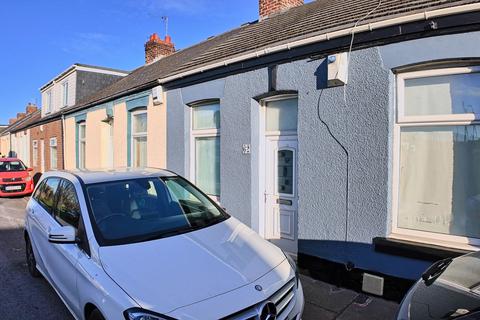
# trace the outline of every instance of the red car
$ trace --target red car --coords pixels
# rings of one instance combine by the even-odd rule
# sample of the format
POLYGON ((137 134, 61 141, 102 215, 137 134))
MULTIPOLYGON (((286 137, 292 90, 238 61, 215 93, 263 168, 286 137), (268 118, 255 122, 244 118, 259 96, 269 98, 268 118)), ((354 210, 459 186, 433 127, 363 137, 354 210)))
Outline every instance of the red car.
POLYGON ((0 158, 0 197, 19 196, 30 195, 34 189, 34 185, 31 173, 33 171, 31 168, 27 168, 21 160, 16 158, 0 158))

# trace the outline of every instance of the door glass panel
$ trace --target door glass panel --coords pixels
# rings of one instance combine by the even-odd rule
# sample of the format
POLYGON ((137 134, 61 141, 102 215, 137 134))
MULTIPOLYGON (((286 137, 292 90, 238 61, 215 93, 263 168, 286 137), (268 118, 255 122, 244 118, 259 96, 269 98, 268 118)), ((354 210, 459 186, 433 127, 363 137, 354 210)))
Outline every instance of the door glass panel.
POLYGON ((294 191, 293 189, 294 169, 294 152, 291 150, 279 150, 277 155, 278 157, 278 168, 277 189, 278 193, 283 194, 288 194, 293 195, 294 191))
POLYGON ((266 103, 266 131, 297 131, 297 113, 298 101, 297 97, 292 99, 288 99, 272 101, 266 103))

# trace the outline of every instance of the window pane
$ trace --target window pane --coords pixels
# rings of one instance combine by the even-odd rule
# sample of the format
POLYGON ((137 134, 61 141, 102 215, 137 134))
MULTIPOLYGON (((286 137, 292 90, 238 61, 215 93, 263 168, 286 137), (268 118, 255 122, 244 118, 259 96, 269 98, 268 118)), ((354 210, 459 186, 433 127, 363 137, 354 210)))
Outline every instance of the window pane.
POLYGON ((58 201, 56 209, 56 217, 57 221, 64 226, 66 225, 70 225, 78 229, 78 223, 80 215, 80 207, 76 193, 75 188, 72 183, 68 182, 64 182, 63 188, 61 190, 60 196, 58 197, 58 201))
POLYGON ((84 142, 80 142, 79 149, 80 147, 79 154, 79 165, 81 169, 83 169, 85 168, 86 150, 86 143, 84 142))
POLYGON ((134 166, 137 167, 146 167, 147 165, 147 137, 137 137, 135 138, 134 139, 134 166))
POLYGON ((283 100, 271 101, 266 103, 266 131, 297 131, 297 117, 298 101, 296 97, 292 99, 287 99, 283 100))
POLYGON ((147 132, 147 113, 145 112, 146 113, 142 113, 134 115, 134 120, 133 133, 142 133, 147 132))
POLYGON ((217 102, 217 104, 213 104, 194 107, 193 110, 193 129, 216 129, 220 128, 220 106, 217 102))
POLYGON ((86 135, 86 125, 84 124, 80 124, 79 127, 79 138, 81 139, 85 139, 86 135))
POLYGON ((294 165, 294 152, 290 150, 278 150, 278 181, 277 183, 278 193, 289 194, 293 194, 293 181, 294 175, 293 177, 294 165))
POLYGON ((440 76, 412 79, 405 80, 405 116, 430 115, 453 114, 460 114, 471 113, 480 114, 480 101, 479 97, 480 83, 480 73, 472 73, 470 74, 463 74, 440 76))
POLYGON ((196 184, 201 190, 210 195, 220 196, 220 137, 209 137, 207 138, 196 138, 195 142, 196 154, 196 168, 195 172, 196 174, 195 178, 196 184))
POLYGON ((57 178, 49 178, 43 186, 38 197, 39 202, 44 208, 47 212, 52 213, 56 192, 57 191, 60 180, 57 178))
POLYGON ((470 126, 426 127, 401 128, 401 146, 398 227, 431 232, 471 237, 480 238, 480 165, 480 125, 470 126))
POLYGON ((50 164, 51 169, 57 169, 57 147, 51 147, 50 150, 50 156, 51 166, 50 164))

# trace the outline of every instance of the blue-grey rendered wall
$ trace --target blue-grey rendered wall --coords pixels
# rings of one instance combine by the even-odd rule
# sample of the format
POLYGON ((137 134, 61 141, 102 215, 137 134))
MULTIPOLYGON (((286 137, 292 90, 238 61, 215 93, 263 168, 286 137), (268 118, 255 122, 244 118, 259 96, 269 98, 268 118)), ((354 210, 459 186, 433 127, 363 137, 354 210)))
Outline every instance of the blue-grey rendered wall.
MULTIPOLYGON (((468 33, 415 40, 352 52, 348 83, 346 87, 326 88, 326 62, 322 60, 303 60, 279 65, 277 73, 277 90, 297 90, 299 100, 298 113, 299 169, 298 181, 299 203, 299 252, 342 263, 351 261, 359 268, 415 280, 427 266, 426 262, 378 253, 373 250, 372 238, 388 236, 391 226, 391 194, 392 134, 395 105, 395 76, 390 69, 408 64, 448 58, 480 57, 480 33, 468 33), (348 219, 346 210, 347 170, 347 156, 334 137, 343 145, 349 154, 348 219)), ((167 120, 168 127, 167 168, 189 176, 189 153, 190 113, 185 104, 196 100, 218 98, 221 102, 221 201, 230 213, 258 230, 256 204, 259 200, 258 179, 263 174, 258 166, 259 158, 257 145, 258 137, 258 105, 252 98, 267 91, 268 80, 266 68, 257 70, 186 88, 167 91, 167 120), (241 146, 245 143, 252 143, 252 155, 241 155, 241 146)))

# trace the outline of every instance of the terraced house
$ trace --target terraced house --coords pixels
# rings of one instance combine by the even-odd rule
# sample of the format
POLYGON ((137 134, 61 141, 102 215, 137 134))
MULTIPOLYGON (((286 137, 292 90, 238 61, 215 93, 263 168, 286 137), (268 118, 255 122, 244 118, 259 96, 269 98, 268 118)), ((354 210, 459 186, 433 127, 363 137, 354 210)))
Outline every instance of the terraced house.
POLYGON ((318 275, 332 275, 326 271, 334 268, 356 280, 367 291, 379 294, 389 291, 390 278, 417 279, 432 260, 478 249, 480 244, 480 173, 478 168, 480 139, 477 122, 480 115, 478 92, 480 88, 480 3, 472 0, 407 0, 315 1, 311 2, 260 0, 259 19, 190 47, 174 53, 170 39, 160 40, 154 34, 146 44, 146 64, 81 103, 65 110, 65 162, 67 168, 91 168, 111 166, 142 166, 165 167, 187 177, 220 203, 231 214, 284 249, 297 255, 300 264, 318 275))

